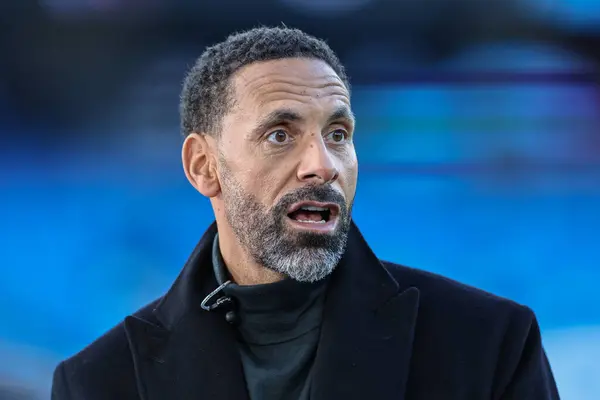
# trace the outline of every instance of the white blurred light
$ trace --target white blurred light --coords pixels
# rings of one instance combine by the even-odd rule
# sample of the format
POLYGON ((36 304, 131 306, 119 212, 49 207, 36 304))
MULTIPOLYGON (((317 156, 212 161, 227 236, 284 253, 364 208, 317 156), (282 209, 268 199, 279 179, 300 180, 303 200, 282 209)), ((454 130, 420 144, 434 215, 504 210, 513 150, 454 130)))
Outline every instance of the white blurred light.
POLYGON ((313 13, 328 12, 352 12, 358 10, 375 1, 376 0, 281 0, 284 4, 304 11, 313 13))

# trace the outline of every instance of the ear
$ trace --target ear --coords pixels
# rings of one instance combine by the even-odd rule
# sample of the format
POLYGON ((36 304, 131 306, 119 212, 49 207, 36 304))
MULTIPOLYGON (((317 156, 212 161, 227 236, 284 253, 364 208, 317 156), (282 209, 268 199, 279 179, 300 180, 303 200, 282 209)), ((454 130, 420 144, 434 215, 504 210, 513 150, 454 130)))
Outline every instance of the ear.
POLYGON ((211 148, 210 138, 205 134, 191 133, 185 138, 182 148, 182 162, 186 177, 195 189, 205 196, 211 198, 217 196, 220 192, 220 185, 216 169, 214 153, 211 148))

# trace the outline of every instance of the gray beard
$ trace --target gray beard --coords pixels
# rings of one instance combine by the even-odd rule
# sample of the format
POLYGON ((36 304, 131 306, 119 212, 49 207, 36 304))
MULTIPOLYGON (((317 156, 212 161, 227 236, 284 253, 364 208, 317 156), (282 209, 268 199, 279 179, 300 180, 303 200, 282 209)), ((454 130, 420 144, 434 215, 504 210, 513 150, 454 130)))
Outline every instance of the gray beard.
POLYGON ((226 218, 239 242, 257 264, 286 276, 298 282, 315 282, 323 279, 332 273, 344 253, 351 222, 351 209, 341 194, 328 185, 309 186, 298 189, 283 196, 272 209, 265 208, 253 195, 246 193, 232 175, 225 162, 221 161, 222 177, 222 192, 226 218), (307 200, 336 203, 340 208, 336 230, 333 234, 322 234, 310 232, 294 232, 286 225, 287 211, 293 203, 307 200))

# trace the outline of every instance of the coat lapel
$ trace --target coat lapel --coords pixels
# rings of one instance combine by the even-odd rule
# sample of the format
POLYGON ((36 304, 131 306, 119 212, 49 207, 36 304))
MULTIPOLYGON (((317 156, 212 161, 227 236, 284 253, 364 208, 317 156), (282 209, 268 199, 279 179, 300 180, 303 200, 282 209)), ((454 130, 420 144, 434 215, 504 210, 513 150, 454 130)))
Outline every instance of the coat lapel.
MULTIPOLYGON (((416 288, 400 288, 374 255, 353 223, 348 242, 347 251, 331 278, 325 304, 321 337, 312 375, 311 399, 318 400, 342 399, 402 399, 407 380, 419 294, 416 288)), ((172 287, 155 309, 152 318, 133 316, 126 318, 125 326, 133 358, 139 393, 142 400, 176 399, 247 400, 248 396, 241 361, 236 343, 235 328, 226 322, 222 312, 204 312, 199 305, 202 299, 218 285, 212 273, 211 248, 217 229, 214 223, 207 231, 192 254, 172 287)))
POLYGON ((211 249, 217 227, 213 224, 202 238, 174 284, 154 311, 156 322, 151 322, 135 316, 128 317, 124 323, 133 357, 140 396, 143 400, 176 399, 209 399, 213 400, 238 399, 243 400, 248 398, 243 372, 235 337, 235 328, 226 322, 222 313, 218 311, 206 312, 200 308, 200 301, 218 285, 212 274, 211 249))
POLYGON ((403 288, 392 278, 369 248, 354 224, 349 237, 347 251, 332 278, 325 306, 321 338, 313 371, 313 380, 311 399, 319 400, 334 399, 357 399, 398 400, 403 398, 407 381, 420 293, 416 288, 403 288))

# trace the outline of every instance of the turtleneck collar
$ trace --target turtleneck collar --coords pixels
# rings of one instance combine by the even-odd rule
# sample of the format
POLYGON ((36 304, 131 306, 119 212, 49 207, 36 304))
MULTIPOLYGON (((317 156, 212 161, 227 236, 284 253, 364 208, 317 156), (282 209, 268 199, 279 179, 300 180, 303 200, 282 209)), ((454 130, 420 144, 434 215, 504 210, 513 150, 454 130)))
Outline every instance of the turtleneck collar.
MULTIPOLYGON (((322 309, 326 287, 327 279, 314 283, 304 283, 287 278, 274 283, 242 286, 232 282, 224 288, 225 294, 233 298, 236 304, 240 318, 239 330, 245 342, 258 344, 266 344, 290 340, 316 328, 320 326, 322 309)), ((219 284, 232 280, 221 254, 217 234, 214 239, 212 256, 215 276, 219 284)))

